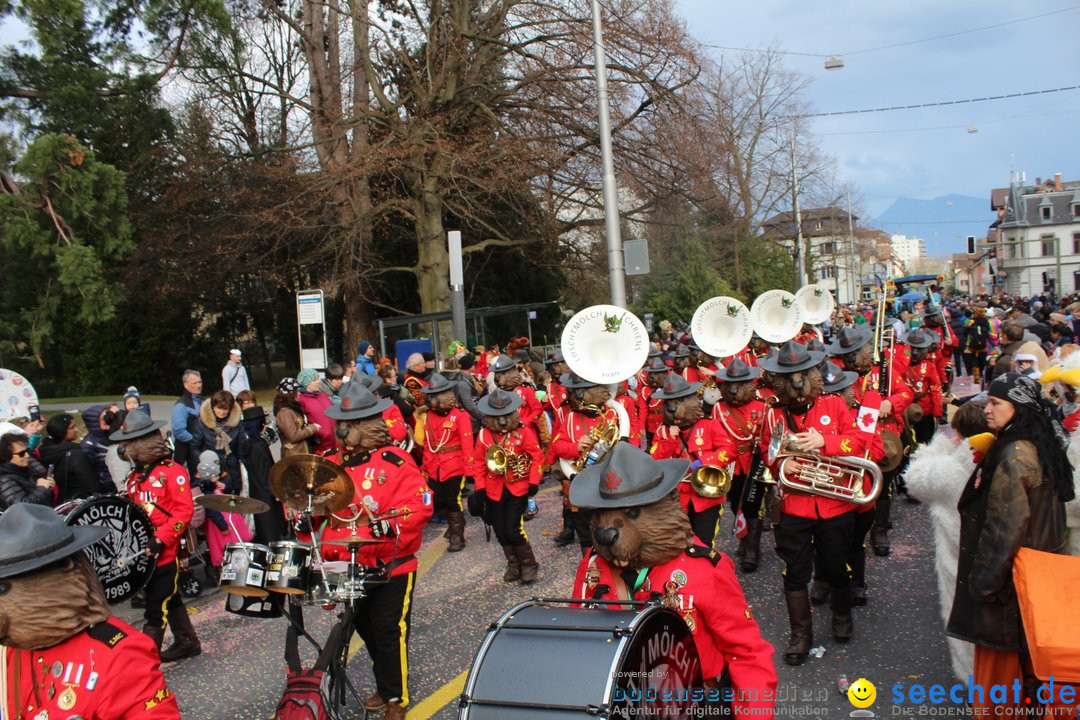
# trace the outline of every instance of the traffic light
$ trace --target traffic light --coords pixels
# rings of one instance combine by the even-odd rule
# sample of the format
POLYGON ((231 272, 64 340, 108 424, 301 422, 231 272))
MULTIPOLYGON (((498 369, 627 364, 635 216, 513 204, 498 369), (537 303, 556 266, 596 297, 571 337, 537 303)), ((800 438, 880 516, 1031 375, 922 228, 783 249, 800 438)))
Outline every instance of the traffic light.
POLYGON ((976 250, 976 237, 970 234, 967 238, 967 254, 975 254, 976 250))
POLYGON ((992 259, 996 259, 997 255, 997 248, 995 247, 991 247, 988 252, 989 252, 988 258, 992 259))

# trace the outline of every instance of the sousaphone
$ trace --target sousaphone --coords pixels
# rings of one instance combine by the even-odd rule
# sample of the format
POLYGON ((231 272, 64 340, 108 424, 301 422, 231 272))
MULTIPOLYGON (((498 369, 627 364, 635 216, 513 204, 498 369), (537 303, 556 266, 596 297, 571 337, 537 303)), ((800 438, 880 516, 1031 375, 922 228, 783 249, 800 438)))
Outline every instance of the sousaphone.
POLYGON ((774 289, 759 295, 750 308, 750 322, 752 330, 767 342, 779 344, 795 337, 800 331, 804 322, 802 310, 794 294, 780 289, 774 289))
POLYGON ((566 363, 575 374, 588 381, 599 384, 616 384, 631 377, 645 364, 649 348, 649 335, 644 325, 631 311, 612 305, 596 305, 585 309, 574 315, 564 328, 561 337, 561 347, 566 363))
POLYGON ((733 356, 745 348, 751 339, 753 332, 749 309, 737 299, 725 296, 716 296, 702 303, 695 311, 691 321, 691 330, 694 340, 701 349, 711 356, 719 358, 733 356))
POLYGON ((830 290, 821 284, 811 284, 799 289, 795 295, 796 301, 802 312, 803 322, 813 325, 818 325, 828 320, 831 316, 835 308, 835 300, 830 290))

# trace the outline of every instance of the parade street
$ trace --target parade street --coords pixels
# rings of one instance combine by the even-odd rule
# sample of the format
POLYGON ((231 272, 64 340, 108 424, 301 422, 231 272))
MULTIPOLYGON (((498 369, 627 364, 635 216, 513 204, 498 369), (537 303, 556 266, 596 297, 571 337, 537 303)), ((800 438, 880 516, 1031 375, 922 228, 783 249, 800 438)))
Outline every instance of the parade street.
MULTIPOLYGON (((856 609, 856 635, 847 646, 836 644, 829 633, 828 610, 815 609, 815 646, 824 646, 823 658, 810 657, 802 667, 788 667, 776 656, 779 678, 777 715, 846 717, 853 708, 837 685, 842 675, 851 683, 863 676, 877 686, 877 702, 870 708, 881 718, 893 713, 890 688, 896 683, 951 684, 956 682, 949 667, 933 567, 932 535, 925 505, 895 503, 892 556, 882 559, 868 553, 869 605, 856 609)), ((534 597, 567 597, 579 557, 577 547, 556 548, 551 539, 561 520, 558 487, 547 483, 538 496, 541 514, 525 526, 541 563, 540 581, 529 588, 500 581, 505 562, 496 542, 485 543, 482 522, 470 517, 465 551, 446 554, 445 525, 430 524, 426 530, 414 600, 409 662, 410 718, 452 718, 471 663, 489 624, 517 602, 534 597)), ((283 619, 261 620, 238 617, 224 611, 224 596, 215 587, 189 604, 203 650, 200 656, 165 666, 166 677, 187 720, 249 720, 271 716, 284 688, 283 646, 287 622, 283 619)), ((764 637, 780 651, 787 640, 788 628, 780 577, 781 565, 774 552, 771 535, 762 540, 763 559, 758 572, 739 576, 764 637)), ((573 675, 577 658, 568 655, 559 666, 538 667, 523 653, 518 666, 501 668, 508 682, 529 682, 549 687, 551 696, 569 704, 576 699, 562 695, 562 678, 573 675)), ((374 690, 368 655, 355 637, 348 675, 362 699, 374 690)), ((323 640, 337 613, 316 608, 304 608, 308 629, 317 640, 323 640)), ((730 513, 724 513, 718 544, 725 551, 734 549, 730 513)), ((124 604, 115 610, 138 627, 141 613, 124 604)), ((365 713, 354 700, 348 718, 363 718, 365 713)), ((314 656, 302 638, 305 663, 314 656)))

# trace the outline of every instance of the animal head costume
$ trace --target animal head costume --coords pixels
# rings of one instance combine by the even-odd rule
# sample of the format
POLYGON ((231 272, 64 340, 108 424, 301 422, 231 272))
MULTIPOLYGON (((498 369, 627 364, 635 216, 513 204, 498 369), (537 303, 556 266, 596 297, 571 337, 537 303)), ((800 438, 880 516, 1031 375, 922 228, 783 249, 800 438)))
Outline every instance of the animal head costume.
POLYGON ((495 386, 507 391, 511 391, 524 383, 524 378, 520 369, 510 355, 502 354, 496 360, 489 369, 492 373, 495 386))
POLYGON ((371 451, 390 444, 392 440, 381 413, 393 403, 390 399, 376 397, 363 382, 349 382, 343 394, 340 404, 329 407, 325 412, 327 417, 336 421, 335 434, 346 452, 358 452, 371 451))
POLYGON ((754 381, 760 375, 760 369, 749 366, 739 358, 735 358, 727 367, 718 371, 716 377, 720 381, 719 388, 722 399, 730 407, 739 407, 747 404, 756 397, 757 388, 754 381))
POLYGON ((926 359, 929 352, 937 344, 931 333, 916 329, 907 334, 905 341, 910 348, 910 360, 912 365, 919 363, 926 359))
POLYGON ((143 468, 170 456, 172 452, 166 443, 160 431, 165 423, 161 421, 152 421, 149 416, 138 409, 127 413, 119 429, 109 435, 110 441, 122 443, 120 453, 138 468, 143 468))
POLYGON ((772 374, 772 385, 778 404, 795 409, 809 407, 823 391, 823 379, 819 367, 825 357, 822 353, 809 351, 802 345, 793 341, 787 341, 775 354, 761 361, 760 367, 772 374))
POLYGON ((667 378, 662 389, 654 393, 653 397, 663 401, 663 418, 666 425, 677 425, 681 429, 690 429, 704 417, 704 412, 701 397, 697 394, 701 387, 701 382, 687 382, 682 376, 672 373, 667 378))
POLYGON ((112 616, 101 585, 89 562, 80 551, 106 534, 102 528, 86 526, 69 527, 51 508, 19 502, 0 517, 0 645, 26 650, 50 647, 112 616))
POLYGON ((605 386, 598 385, 585 380, 572 373, 567 373, 560 377, 560 383, 567 389, 570 404, 572 409, 591 417, 597 414, 596 409, 604 406, 611 398, 610 390, 605 386))
POLYGON ((842 365, 845 370, 853 371, 862 376, 866 375, 873 369, 873 336, 870 330, 857 326, 846 326, 838 332, 836 340, 828 346, 828 354, 836 359, 842 365))
POLYGON ((497 388, 479 401, 478 407, 483 415, 482 426, 494 434, 506 434, 520 427, 520 416, 519 409, 522 399, 515 393, 497 388))
POLYGON ((458 407, 458 402, 453 383, 440 373, 433 373, 429 380, 429 385, 422 390, 429 408, 435 414, 441 416, 447 415, 452 410, 458 407))
POLYGON ((570 502, 575 506, 595 510, 590 525, 596 554, 617 568, 638 569, 660 565, 673 559, 694 543, 689 521, 674 490, 688 468, 686 460, 654 460, 646 453, 627 443, 618 443, 599 463, 584 470, 575 477, 571 485, 570 502))

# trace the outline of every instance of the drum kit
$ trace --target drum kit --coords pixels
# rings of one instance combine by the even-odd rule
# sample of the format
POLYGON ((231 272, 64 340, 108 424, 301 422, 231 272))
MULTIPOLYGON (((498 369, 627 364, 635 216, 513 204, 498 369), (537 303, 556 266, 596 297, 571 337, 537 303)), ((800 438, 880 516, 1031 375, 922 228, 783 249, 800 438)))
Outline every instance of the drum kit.
MULTIPOLYGON (((360 564, 357 557, 360 547, 391 541, 387 539, 363 537, 356 534, 356 522, 366 515, 363 511, 345 515, 339 514, 348 511, 354 492, 352 480, 340 466, 320 456, 301 454, 286 457, 272 466, 269 481, 275 496, 298 514, 301 524, 310 524, 316 516, 331 516, 349 527, 349 536, 321 542, 313 533, 311 543, 283 538, 269 543, 236 542, 225 545, 219 585, 224 592, 242 597, 265 598, 272 593, 289 598, 291 603, 332 609, 339 603, 352 604, 364 598, 367 586, 388 580, 385 571, 360 564), (322 546, 339 546, 348 549, 350 559, 343 561, 327 561, 322 558, 322 546)), ((247 497, 227 495, 208 495, 197 498, 196 502, 206 508, 226 513, 259 514, 269 509, 266 503, 247 497)), ((371 520, 380 521, 401 515, 400 511, 391 511, 378 516, 367 512, 371 520)))

